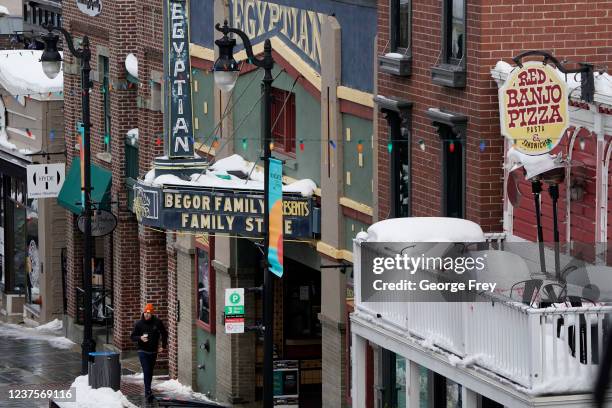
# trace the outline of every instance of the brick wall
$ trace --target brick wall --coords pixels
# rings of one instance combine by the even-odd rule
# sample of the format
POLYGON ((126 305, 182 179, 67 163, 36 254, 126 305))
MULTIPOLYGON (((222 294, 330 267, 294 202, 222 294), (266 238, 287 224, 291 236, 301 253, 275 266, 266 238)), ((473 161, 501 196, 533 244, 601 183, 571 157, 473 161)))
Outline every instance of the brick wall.
MULTIPOLYGON (((170 377, 174 379, 178 378, 178 303, 178 287, 177 252, 174 245, 174 239, 168 237, 167 242, 167 255, 168 279, 167 283, 168 311, 167 328, 169 336, 168 347, 168 365, 170 377)), ((186 313, 186 317, 191 321, 191 316, 186 313)))
MULTIPOLYGON (((91 113, 91 161, 112 171, 112 210, 118 219, 118 226, 105 246, 105 258, 113 260, 107 264, 107 274, 112 268, 114 275, 114 345, 123 350, 133 348, 134 344, 129 337, 134 320, 140 317, 143 301, 156 303, 157 314, 165 320, 167 316, 167 295, 166 244, 164 234, 145 231, 139 239, 138 225, 133 214, 128 210, 127 193, 125 182, 125 149, 124 142, 127 131, 137 127, 140 131, 140 175, 150 170, 152 157, 161 154, 162 148, 154 145, 154 134, 162 130, 163 120, 161 113, 138 107, 138 99, 148 100, 150 91, 148 82, 151 70, 162 71, 162 27, 161 0, 148 0, 137 2, 130 0, 105 0, 100 16, 89 17, 79 11, 74 2, 65 3, 63 9, 64 27, 76 37, 89 36, 92 50, 93 87, 90 93, 91 113), (103 108, 104 92, 98 74, 98 54, 105 54, 109 57, 111 122, 111 156, 100 155, 104 150, 104 112, 103 108), (125 58, 128 53, 133 53, 138 57, 140 85, 129 84, 126 80, 125 58), (140 244, 156 246, 141 249, 140 244), (155 288, 161 288, 164 292, 157 292, 155 288)), ((80 71, 78 62, 66 51, 65 56, 65 98, 64 103, 66 144, 70 161, 78 152, 75 148, 75 126, 81 115, 80 71)), ((69 315, 74 316, 74 299, 71 291, 82 278, 81 265, 82 253, 81 234, 77 230, 68 236, 68 265, 69 315)))
MULTIPOLYGON (((546 0, 524 2, 520 0, 486 1, 467 1, 467 31, 466 36, 467 86, 463 89, 447 88, 431 83, 431 68, 438 61, 441 39, 441 0, 412 2, 413 15, 412 22, 412 75, 406 79, 382 73, 377 77, 378 94, 413 101, 412 131, 413 179, 412 190, 413 216, 436 216, 441 214, 441 142, 425 112, 430 107, 440 108, 468 116, 466 156, 466 217, 480 224, 485 231, 500 231, 502 222, 503 139, 499 131, 497 86, 491 78, 490 71, 500 59, 511 63, 510 58, 524 50, 543 49, 552 52, 560 61, 565 58, 573 62, 587 61, 597 64, 608 64, 612 58, 612 38, 610 30, 609 2, 546 0), (417 143, 421 138, 427 147, 422 152, 417 143), (482 140, 486 145, 484 153, 478 148, 482 140)), ((388 218, 390 210, 390 192, 389 155, 387 150, 388 128, 387 121, 378 114, 378 173, 380 182, 378 186, 378 215, 380 219, 388 218)), ((389 52, 389 0, 379 0, 377 55, 389 52)))

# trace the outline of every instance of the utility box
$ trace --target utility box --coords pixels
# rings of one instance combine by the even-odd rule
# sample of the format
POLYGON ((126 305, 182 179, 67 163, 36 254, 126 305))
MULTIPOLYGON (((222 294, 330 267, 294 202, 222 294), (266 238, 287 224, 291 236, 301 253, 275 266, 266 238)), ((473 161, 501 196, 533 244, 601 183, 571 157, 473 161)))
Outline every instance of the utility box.
POLYGON ((299 386, 300 382, 299 369, 299 360, 276 360, 273 364, 273 405, 277 408, 299 408, 299 386))
POLYGON ((121 370, 120 357, 119 353, 113 352, 89 352, 88 369, 88 382, 91 387, 95 389, 103 387, 108 387, 116 391, 120 390, 121 374, 121 370))

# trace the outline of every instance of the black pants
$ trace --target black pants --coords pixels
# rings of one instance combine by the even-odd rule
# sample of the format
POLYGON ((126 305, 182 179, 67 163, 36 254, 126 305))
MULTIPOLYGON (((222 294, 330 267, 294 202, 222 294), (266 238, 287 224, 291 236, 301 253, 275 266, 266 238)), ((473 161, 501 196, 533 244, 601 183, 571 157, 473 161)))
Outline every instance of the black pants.
POLYGON ((145 392, 145 396, 151 394, 151 386, 153 374, 153 370, 156 362, 157 353, 151 353, 138 350, 138 354, 143 371, 145 392))

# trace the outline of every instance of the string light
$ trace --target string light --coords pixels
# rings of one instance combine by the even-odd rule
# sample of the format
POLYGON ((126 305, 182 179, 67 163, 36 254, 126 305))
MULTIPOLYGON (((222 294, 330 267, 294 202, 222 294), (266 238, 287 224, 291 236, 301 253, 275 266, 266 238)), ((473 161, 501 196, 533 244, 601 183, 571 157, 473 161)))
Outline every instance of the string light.
POLYGON ((393 144, 392 141, 389 141, 387 145, 388 153, 391 153, 393 148, 393 144))
POLYGON ((303 153, 304 149, 304 141, 302 140, 300 140, 299 145, 300 151, 302 151, 303 153))
POLYGON ((419 139, 418 143, 421 150, 421 151, 425 151, 426 148, 425 143, 423 139, 419 139))
POLYGON ((161 146, 161 138, 158 136, 155 141, 156 146, 159 146, 157 147, 161 146))
POLYGON ((248 143, 246 138, 243 138, 242 141, 242 146, 243 150, 245 150, 246 151, 248 147, 248 143))
POLYGON ((579 142, 579 146, 581 150, 584 150, 586 146, 586 142, 584 138, 582 137, 580 137, 579 142))
POLYGON ((364 153, 363 152, 363 145, 361 140, 359 140, 357 146, 357 152, 360 154, 364 153))
POLYGON ((105 134, 104 138, 104 142, 107 146, 110 142, 110 136, 109 134, 105 134))
POLYGON ((273 141, 272 140, 269 144, 269 146, 270 150, 274 150, 275 145, 273 141))
POLYGON ((333 140, 329 140, 329 143, 334 150, 336 147, 336 145, 334 141, 333 140))
POLYGON ((486 144, 484 140, 481 140, 479 144, 479 146, 480 152, 484 152, 486 148, 486 144))
POLYGON ((216 150, 218 149, 220 143, 219 142, 218 138, 216 137, 215 137, 212 143, 212 148, 216 150))
POLYGON ((53 142, 55 139, 55 130, 52 129, 50 132, 49 137, 51 142, 53 142))
POLYGON ((449 145, 449 151, 450 153, 454 153, 455 149, 455 146, 454 141, 451 141, 449 145))

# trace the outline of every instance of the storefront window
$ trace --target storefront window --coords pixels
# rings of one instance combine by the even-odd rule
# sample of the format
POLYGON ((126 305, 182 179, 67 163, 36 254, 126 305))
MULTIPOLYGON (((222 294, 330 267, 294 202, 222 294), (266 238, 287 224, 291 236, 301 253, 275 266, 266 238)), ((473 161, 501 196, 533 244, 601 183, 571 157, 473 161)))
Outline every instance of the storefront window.
POLYGON ((27 235, 27 217, 25 201, 25 180, 1 173, 0 178, 2 191, 0 209, 0 242, 1 284, 5 292, 24 292, 26 287, 26 258, 28 250, 27 235))
POLYGON ((210 245, 199 244, 196 248, 196 265, 195 265, 197 277, 197 319, 198 325, 209 332, 214 333, 214 271, 211 266, 210 251, 210 245))
POLYGON ((4 287, 5 285, 5 246, 5 220, 5 203, 4 177, 0 172, 0 286, 4 287))
MULTIPOLYGON (((25 207, 19 201, 12 201, 13 209, 13 237, 14 241, 13 250, 13 278, 12 282, 13 290, 21 292, 25 289, 26 240, 26 214, 25 207)), ((18 194, 16 197, 20 197, 18 194)))

